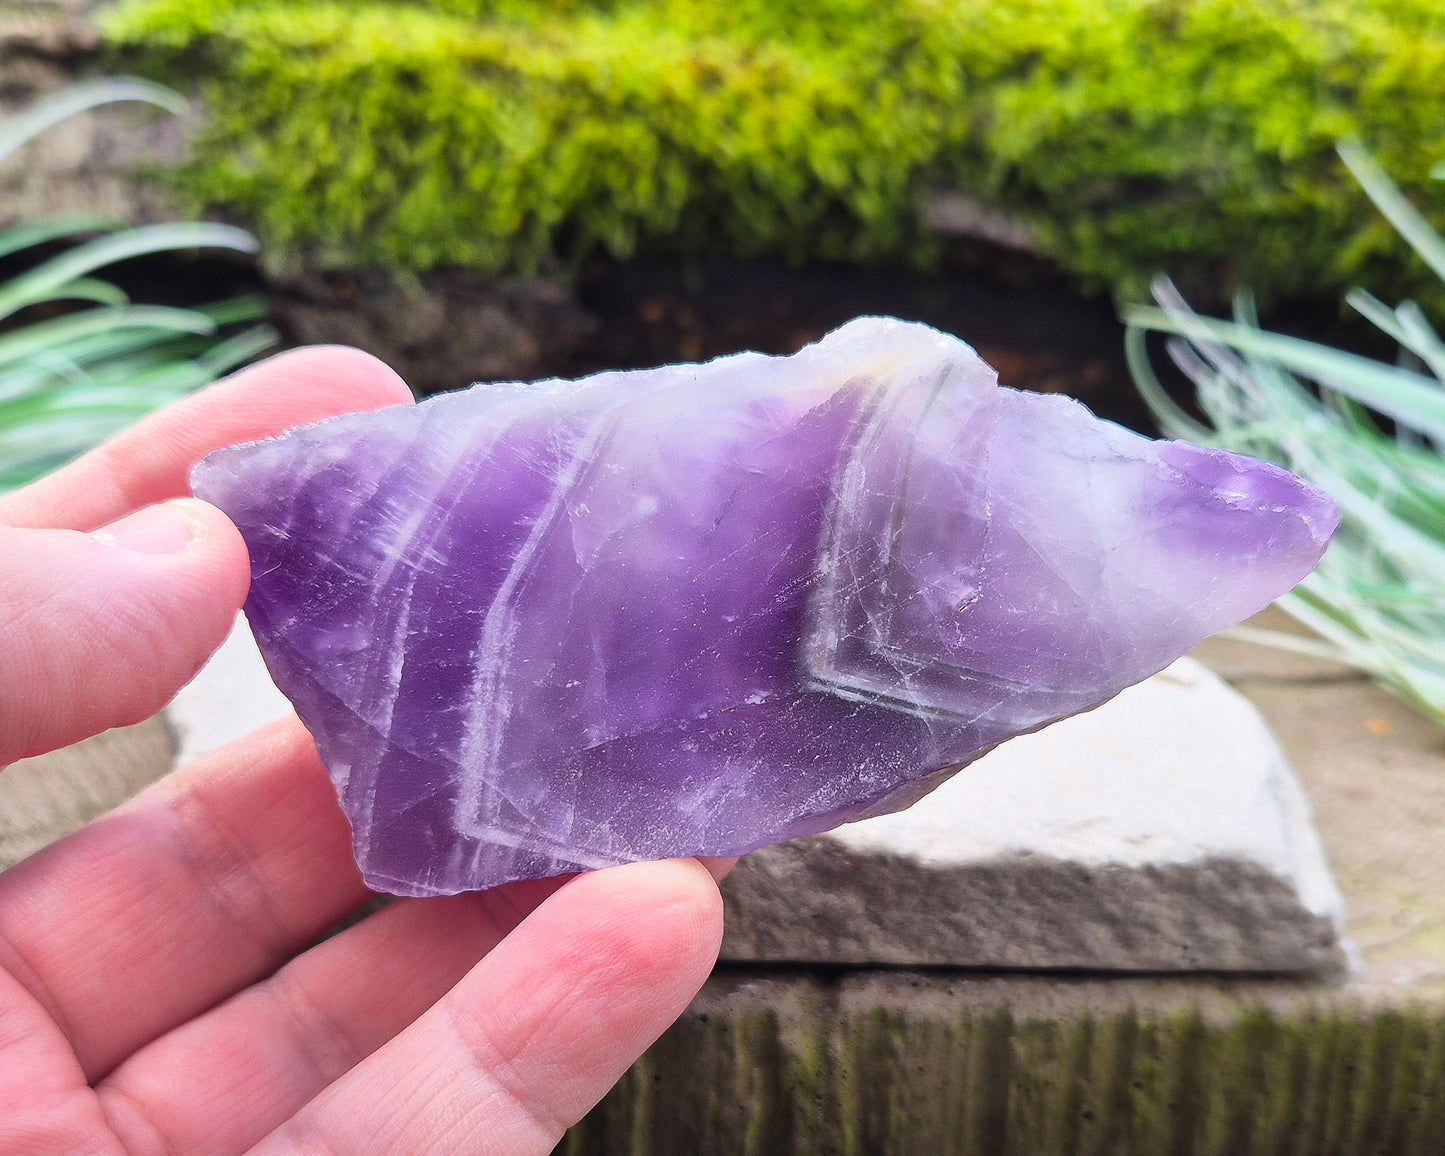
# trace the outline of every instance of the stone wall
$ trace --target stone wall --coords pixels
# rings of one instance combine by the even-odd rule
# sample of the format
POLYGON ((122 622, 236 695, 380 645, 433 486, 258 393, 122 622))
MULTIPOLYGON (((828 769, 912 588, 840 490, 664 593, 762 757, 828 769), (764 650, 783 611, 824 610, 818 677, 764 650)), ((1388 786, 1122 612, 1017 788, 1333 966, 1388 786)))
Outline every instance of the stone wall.
MULTIPOLYGON (((142 223, 177 215, 158 188, 132 178, 137 167, 172 162, 180 155, 186 132, 185 119, 129 102, 80 114, 53 127, 0 166, 0 223, 68 215, 105 218, 119 222, 142 223)), ((95 70, 100 39, 92 15, 102 4, 94 0, 9 0, 0 7, 0 123, 40 98, 95 70)))
MULTIPOLYGON (((461 387, 478 380, 526 379, 547 374, 596 326, 568 287, 542 280, 473 278, 442 273, 404 281, 380 272, 354 271, 342 275, 291 269, 267 279, 274 315, 288 344, 339 343, 361 347, 389 362, 420 394, 461 387)), ((121 224, 140 224, 187 215, 147 173, 181 159, 190 127, 204 110, 180 116, 128 102, 79 114, 55 125, 0 166, 0 225, 71 215, 121 224)), ((105 0, 0 0, 0 124, 37 100, 103 68, 94 17, 105 0)))

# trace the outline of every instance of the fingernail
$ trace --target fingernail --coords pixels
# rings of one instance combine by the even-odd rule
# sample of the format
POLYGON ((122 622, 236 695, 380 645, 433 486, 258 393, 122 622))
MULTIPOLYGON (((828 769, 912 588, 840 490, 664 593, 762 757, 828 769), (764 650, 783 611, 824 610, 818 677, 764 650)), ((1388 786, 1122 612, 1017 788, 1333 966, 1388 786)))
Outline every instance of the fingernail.
POLYGON ((166 502, 140 509, 111 524, 93 532, 92 537, 109 545, 133 552, 151 555, 167 555, 182 552, 204 535, 204 525, 180 502, 166 502))

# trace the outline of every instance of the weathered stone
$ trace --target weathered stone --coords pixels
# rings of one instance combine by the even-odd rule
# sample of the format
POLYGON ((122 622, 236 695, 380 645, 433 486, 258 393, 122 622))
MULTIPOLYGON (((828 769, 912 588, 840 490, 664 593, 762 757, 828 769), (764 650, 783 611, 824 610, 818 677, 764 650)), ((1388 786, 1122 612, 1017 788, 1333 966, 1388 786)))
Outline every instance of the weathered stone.
MULTIPOLYGON (((92 17, 101 0, 9 0, 0 12, 0 62, 24 54, 59 58, 70 57, 93 51, 98 46, 99 34, 92 17)), ((8 75, 0 74, 8 81, 8 75)))
MULTIPOLYGON (((195 120, 125 103, 97 108, 65 119, 25 146, 0 169, 0 224, 68 216, 136 224, 176 218, 177 210, 171 195, 158 183, 134 179, 138 165, 175 163, 195 120)), ((99 38, 93 15, 102 5, 91 0, 21 0, 0 6, 0 122, 93 71, 99 38)))
POLYGON ((1035 230, 1013 215, 990 206, 963 191, 934 191, 923 198, 920 217, 926 227, 944 236, 962 237, 1032 254, 1041 254, 1044 250, 1035 230))
POLYGON ((1445 1132, 1445 1018, 1437 1007, 1370 1008, 1312 997, 1308 986, 1289 982, 967 976, 906 972, 812 974, 725 968, 714 975, 690 1009, 556 1150, 564 1156, 636 1156, 679 1153, 713 1156, 1061 1156, 1436 1156, 1445 1132))
POLYGON ((751 853, 724 886, 728 907, 723 958, 748 961, 1107 970, 1310 971, 1340 966, 1342 906, 1302 793, 1269 730, 1251 704, 1196 663, 1184 660, 1101 707, 1003 745, 909 809, 751 853))
POLYGON ((568 287, 539 279, 485 278, 437 273, 406 282, 380 272, 354 272, 281 277, 274 283, 270 300, 283 333, 295 344, 330 343, 352 345, 372 353, 394 368, 420 396, 461 387, 476 381, 526 379, 545 376, 589 334, 596 324, 568 287))

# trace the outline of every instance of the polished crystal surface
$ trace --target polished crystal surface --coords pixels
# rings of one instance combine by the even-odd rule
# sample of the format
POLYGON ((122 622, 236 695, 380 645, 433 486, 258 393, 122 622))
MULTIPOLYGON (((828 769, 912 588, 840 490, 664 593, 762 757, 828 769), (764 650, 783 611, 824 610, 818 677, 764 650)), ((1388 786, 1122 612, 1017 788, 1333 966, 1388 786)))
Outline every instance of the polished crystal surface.
POLYGON ((1331 500, 1278 467, 1217 450, 1147 439, 1095 418, 1075 401, 999 388, 993 372, 962 342, 921 325, 864 317, 787 359, 745 354, 706 363, 528 384, 488 384, 412 406, 343 416, 214 453, 195 469, 194 490, 231 516, 249 544, 254 573, 246 610, 274 678, 314 735, 354 829, 356 855, 371 886, 408 895, 447 893, 644 858, 733 854, 902 806, 998 742, 1098 704, 1286 591, 1315 565, 1337 520, 1331 500))

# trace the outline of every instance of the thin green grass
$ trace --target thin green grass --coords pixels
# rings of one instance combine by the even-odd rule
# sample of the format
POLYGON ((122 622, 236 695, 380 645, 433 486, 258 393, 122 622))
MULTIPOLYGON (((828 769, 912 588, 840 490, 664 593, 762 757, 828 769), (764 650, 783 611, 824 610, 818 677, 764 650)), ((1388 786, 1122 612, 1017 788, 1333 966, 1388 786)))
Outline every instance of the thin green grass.
MULTIPOLYGON (((1276 460, 1329 492, 1342 507, 1342 525, 1318 569, 1278 603, 1324 639, 1324 652, 1368 671, 1386 687, 1445 725, 1445 456, 1445 344, 1417 305, 1408 301, 1393 309, 1359 289, 1346 298, 1351 306, 1399 344, 1400 364, 1392 365, 1260 329, 1248 294, 1236 298, 1232 323, 1195 314, 1169 281, 1161 279, 1153 287, 1159 306, 1126 309, 1126 350, 1137 386, 1167 434, 1276 460), (1148 330, 1169 333, 1168 354, 1194 384, 1207 424, 1195 420, 1169 397, 1155 373, 1145 345, 1148 330)), ((1358 144, 1344 142, 1339 154, 1375 204, 1432 270, 1445 281, 1445 241, 1358 144)), ((1251 629, 1249 637, 1299 650, 1302 640, 1251 629)))
MULTIPOLYGON (((106 266, 138 256, 203 247, 255 252, 257 242, 242 230, 212 223, 174 223, 103 232, 56 254, 0 284, 0 492, 18 487, 109 437, 128 424, 257 356, 276 342, 275 332, 262 324, 222 338, 219 331, 263 316, 266 303, 252 296, 193 310, 131 303, 122 289, 91 275, 106 266)), ((48 127, 84 109, 119 100, 144 101, 178 113, 185 105, 179 96, 150 82, 120 78, 73 86, 0 126, 0 163, 48 127)), ((17 224, 0 230, 0 257, 6 258, 74 236, 96 233, 103 225, 90 219, 17 224)))

